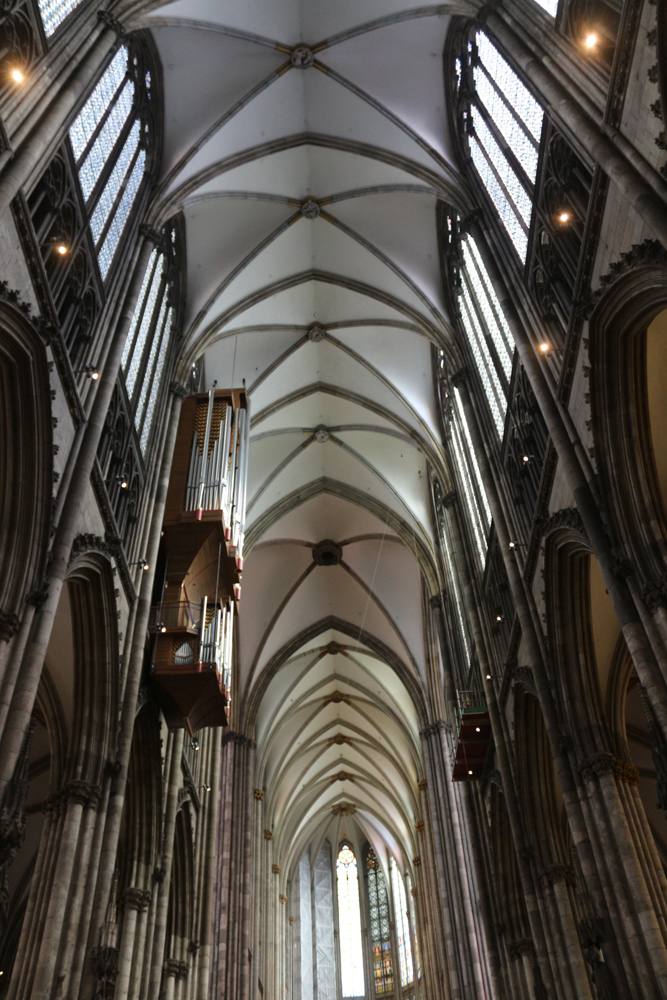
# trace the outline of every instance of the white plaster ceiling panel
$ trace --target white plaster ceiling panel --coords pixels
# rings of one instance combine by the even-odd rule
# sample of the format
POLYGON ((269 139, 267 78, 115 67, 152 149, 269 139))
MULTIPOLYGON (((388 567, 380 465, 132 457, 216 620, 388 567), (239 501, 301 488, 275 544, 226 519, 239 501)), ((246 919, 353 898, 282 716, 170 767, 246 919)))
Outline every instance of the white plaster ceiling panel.
MULTIPOLYGON (((298 538, 316 544, 322 540, 322 531, 325 527, 330 537, 343 540, 369 534, 383 533, 385 523, 358 506, 342 498, 324 493, 310 499, 282 518, 263 534, 260 546, 268 540, 283 538, 298 538)), ((390 528, 385 534, 392 537, 390 528)))
POLYGON ((259 489, 266 486, 270 481, 278 467, 292 457, 299 448, 304 446, 311 435, 307 431, 289 434, 270 435, 252 443, 249 455, 248 482, 248 497, 252 500, 256 495, 259 489))
MULTIPOLYGON (((388 430, 396 430, 395 421, 383 416, 369 405, 367 400, 362 403, 343 398, 324 391, 316 391, 283 406, 269 415, 257 425, 253 424, 258 434, 297 427, 315 427, 323 426, 331 429, 342 426, 359 425, 388 430)), ((251 442, 255 435, 251 432, 251 442)))
POLYGON ((208 390, 217 378, 218 387, 230 387, 233 375, 234 385, 240 385, 244 379, 251 395, 253 386, 266 370, 303 339, 303 333, 292 328, 288 329, 270 328, 258 330, 248 330, 241 328, 235 333, 231 331, 211 345, 205 353, 206 390, 208 390))
POLYGON ((185 20, 198 20, 235 29, 278 42, 288 42, 298 37, 301 27, 301 5, 290 0, 203 0, 177 0, 172 3, 166 3, 154 9, 152 17, 185 20))
POLYGON ((385 616, 377 607, 373 600, 368 601, 367 591, 361 586, 340 566, 329 567, 319 567, 307 577, 307 587, 301 586, 291 597, 288 604, 283 608, 261 653, 260 664, 266 663, 295 635, 329 616, 335 616, 347 621, 357 628, 381 641, 404 662, 408 652, 385 616))
POLYGON ((389 192, 377 192, 366 196, 337 202, 325 210, 384 253, 438 308, 442 315, 446 315, 436 229, 436 201, 431 193, 389 192))
POLYGON ((372 157, 335 149, 304 144, 274 153, 225 171, 198 187, 198 194, 216 193, 221 190, 276 194, 301 201, 309 197, 321 198, 366 188, 381 186, 412 185, 422 182, 411 173, 372 157))
POLYGON ((357 330, 339 329, 331 330, 331 338, 344 344, 356 353, 361 353, 373 359, 373 364, 389 382, 395 386, 402 395, 409 400, 412 407, 427 425, 436 440, 440 440, 440 425, 435 396, 432 385, 432 345, 429 340, 408 330, 379 326, 361 328, 357 330))
POLYGON ((164 71, 164 107, 165 137, 162 167, 163 176, 187 150, 195 142, 230 108, 269 75, 286 62, 285 54, 265 46, 212 31, 203 31, 199 28, 154 28, 153 33, 164 71))
POLYGON ((449 134, 442 74, 442 52, 450 18, 437 15, 403 21, 379 28, 369 35, 358 35, 322 52, 319 59, 371 96, 409 126, 427 144, 446 159, 451 159, 451 151, 446 138, 449 134))
POLYGON ((207 299, 215 290, 258 244, 289 218, 291 211, 285 204, 268 203, 255 200, 243 201, 222 198, 189 205, 185 212, 188 271, 188 293, 185 323, 189 324, 205 304, 207 299))

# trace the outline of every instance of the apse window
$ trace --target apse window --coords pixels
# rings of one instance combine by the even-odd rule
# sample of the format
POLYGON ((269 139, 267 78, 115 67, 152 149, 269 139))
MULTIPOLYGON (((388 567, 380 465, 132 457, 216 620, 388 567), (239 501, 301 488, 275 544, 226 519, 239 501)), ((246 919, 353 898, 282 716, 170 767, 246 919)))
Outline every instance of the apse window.
POLYGON ((336 864, 341 968, 342 996, 346 998, 359 998, 365 996, 365 986, 363 965, 358 870, 355 856, 349 845, 344 845, 338 855, 336 864))

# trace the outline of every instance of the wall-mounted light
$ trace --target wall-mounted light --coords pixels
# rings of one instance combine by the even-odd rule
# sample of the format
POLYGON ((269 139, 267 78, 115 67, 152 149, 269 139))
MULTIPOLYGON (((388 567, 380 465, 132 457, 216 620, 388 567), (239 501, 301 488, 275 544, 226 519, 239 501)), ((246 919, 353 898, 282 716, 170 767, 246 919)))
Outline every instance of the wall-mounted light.
MULTIPOLYGON (((15 83, 20 84, 24 82, 25 78, 24 74, 18 67, 14 67, 10 72, 10 77, 15 83)), ((0 975, 2 975, 1 971, 0 975)))
POLYGON ((526 547, 524 543, 520 543, 519 541, 515 540, 510 540, 508 543, 508 547, 511 551, 519 548, 526 547))
POLYGON ((527 466, 527 465, 531 464, 534 460, 534 455, 525 453, 522 457, 522 463, 527 466))
POLYGON ((567 224, 571 219, 571 214, 567 211, 564 210, 559 213, 558 217, 558 221, 562 224, 567 224))
POLYGON ((479 733, 481 732, 481 727, 477 726, 475 729, 476 732, 479 733))
POLYGON ((82 369, 74 370, 74 374, 77 375, 84 374, 89 376, 91 380, 96 381, 99 379, 99 372, 96 366, 92 365, 85 365, 82 369))
POLYGON ((141 567, 144 571, 148 571, 149 567, 149 564, 146 558, 141 558, 131 565, 136 565, 141 567))
POLYGON ((55 248, 57 253, 61 256, 66 256, 69 251, 67 245, 61 242, 57 243, 55 248))
POLYGON ((551 345, 547 342, 543 342, 539 345, 539 349, 541 353, 546 354, 550 351, 551 347, 551 345))
POLYGON ((593 31, 586 36, 584 44, 589 49, 593 49, 596 45, 598 40, 596 35, 593 31))
POLYGON ((199 742, 197 737, 193 737, 191 740, 191 749, 198 751, 200 747, 199 746, 199 742))
POLYGON ((211 791, 211 786, 208 784, 206 783, 202 785, 202 789, 207 793, 211 791))

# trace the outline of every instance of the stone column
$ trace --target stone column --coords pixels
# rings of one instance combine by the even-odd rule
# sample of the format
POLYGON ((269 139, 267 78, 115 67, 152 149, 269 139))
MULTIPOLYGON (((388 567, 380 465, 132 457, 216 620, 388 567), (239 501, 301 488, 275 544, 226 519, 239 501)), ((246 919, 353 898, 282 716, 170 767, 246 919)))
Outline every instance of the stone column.
POLYGON ((164 878, 157 887, 157 900, 149 986, 148 995, 149 1000, 158 1000, 160 992, 163 965, 170 891, 176 817, 178 808, 178 793, 182 786, 182 761, 184 737, 184 729, 178 729, 174 735, 169 764, 169 777, 165 801, 165 813, 162 836, 162 845, 161 866, 165 873, 164 878))
POLYGON ((118 968, 115 995, 120 1000, 126 1000, 129 994, 130 977, 135 946, 138 915, 146 911, 151 898, 150 892, 134 887, 130 887, 123 891, 122 900, 124 913, 119 951, 118 968))
POLYGON ((219 822, 221 798, 221 770, 222 744, 220 730, 211 730, 211 763, 210 782, 212 791, 205 800, 206 806, 206 825, 204 851, 201 863, 205 870, 201 906, 201 935, 200 939, 198 989, 196 995, 203 998, 208 997, 213 949, 212 935, 213 931, 214 877, 216 863, 216 845, 219 822))
POLYGON ((221 847, 218 857, 218 895, 216 906, 219 911, 219 920, 217 950, 217 994, 224 996, 226 1000, 247 1000, 249 994, 248 971, 248 955, 250 892, 250 876, 253 792, 252 779, 255 742, 238 733, 227 731, 223 737, 222 775, 221 847))
MULTIPOLYGON (((0 705, 0 801, 7 781, 11 777, 33 709, 43 665, 68 566, 73 543, 80 526, 80 515, 89 488, 91 475, 107 413, 116 382, 127 335, 146 267, 153 245, 151 240, 144 238, 121 315, 115 329, 106 365, 100 375, 99 385, 51 550, 51 557, 44 587, 45 597, 36 614, 24 657, 12 659, 5 678, 0 705)), ((152 587, 153 559, 148 575, 152 587)))

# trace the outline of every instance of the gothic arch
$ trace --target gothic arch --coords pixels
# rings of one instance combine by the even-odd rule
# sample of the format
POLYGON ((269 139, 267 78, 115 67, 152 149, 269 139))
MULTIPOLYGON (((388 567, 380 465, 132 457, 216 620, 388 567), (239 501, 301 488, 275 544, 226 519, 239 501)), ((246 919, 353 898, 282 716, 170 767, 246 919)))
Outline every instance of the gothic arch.
POLYGON ((0 424, 0 623, 10 636, 16 628, 26 599, 31 590, 39 590, 48 539, 52 485, 52 444, 50 391, 45 347, 24 309, 6 300, 11 292, 0 286, 0 424))
POLYGON ((600 479, 600 493, 606 500, 610 531, 620 553, 634 562, 645 580, 652 580, 664 573, 667 538, 667 513, 657 472, 655 446, 651 436, 646 377, 647 328, 667 306, 667 267, 663 254, 644 243, 629 254, 617 269, 623 272, 604 292, 590 319, 589 334, 591 408, 596 460, 600 479), (651 253, 661 262, 650 262, 651 253))

